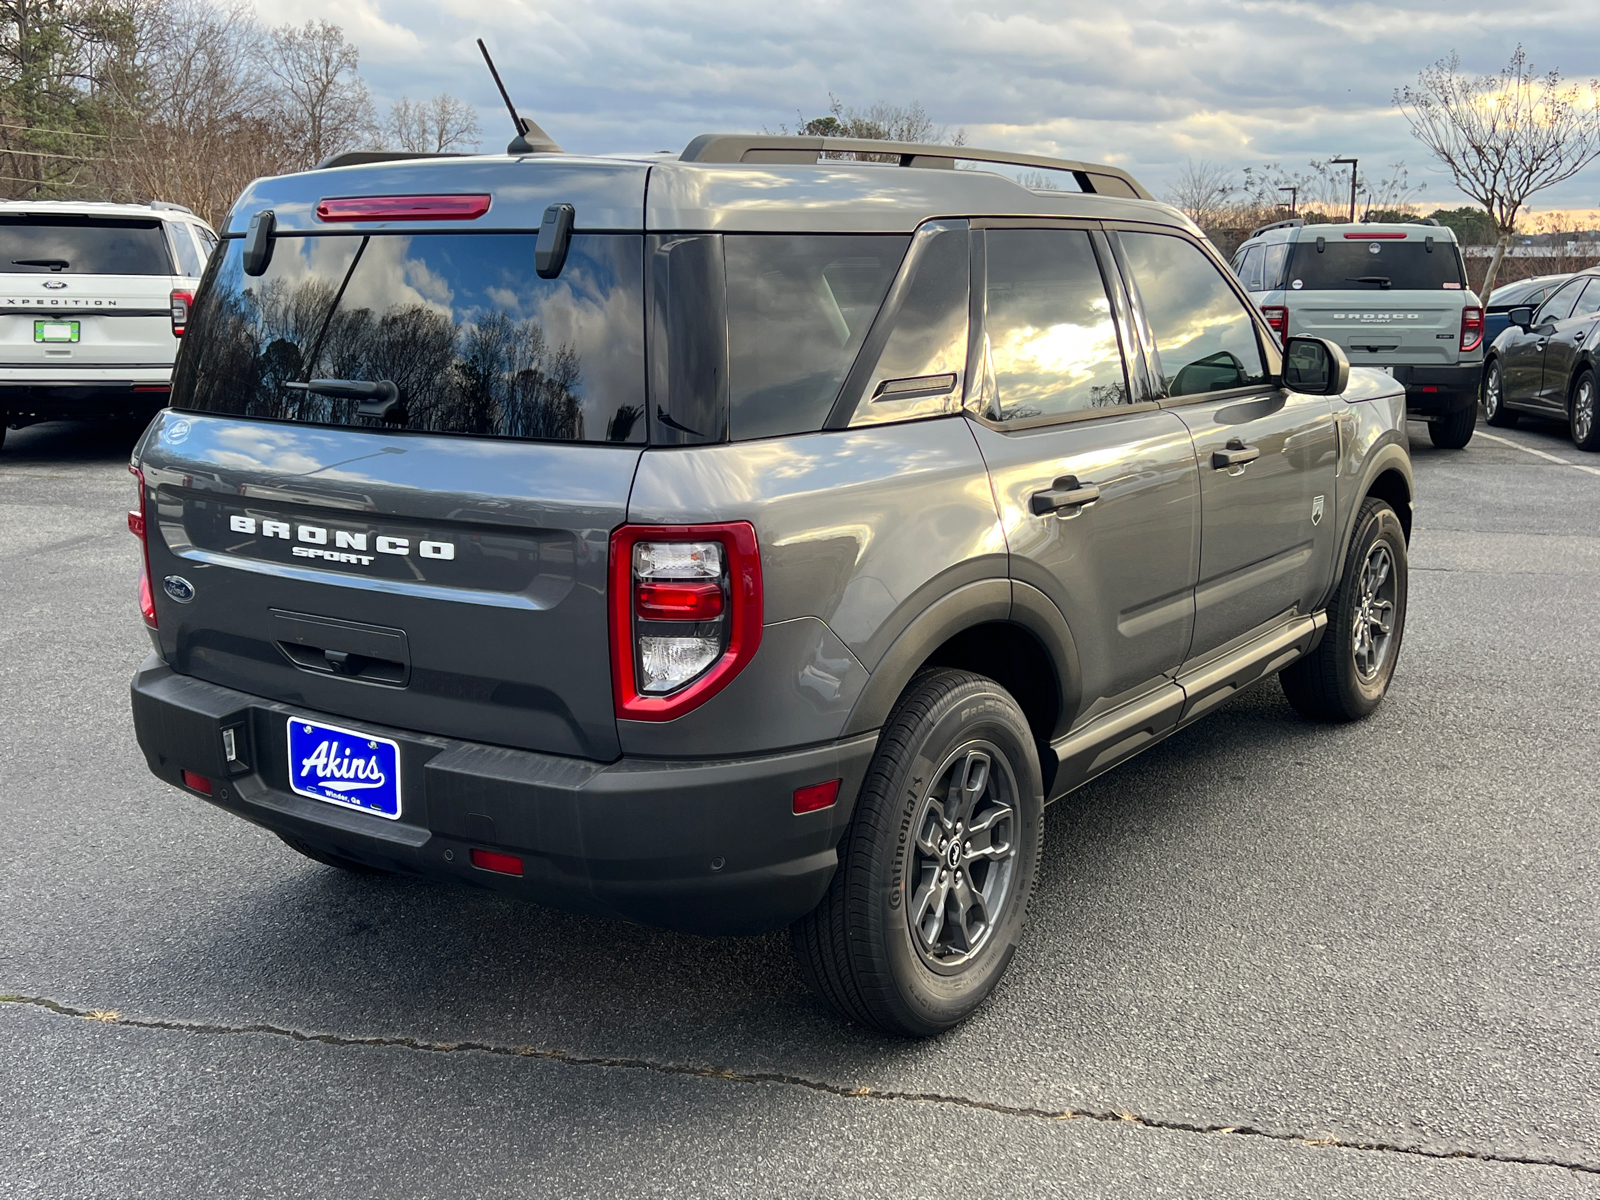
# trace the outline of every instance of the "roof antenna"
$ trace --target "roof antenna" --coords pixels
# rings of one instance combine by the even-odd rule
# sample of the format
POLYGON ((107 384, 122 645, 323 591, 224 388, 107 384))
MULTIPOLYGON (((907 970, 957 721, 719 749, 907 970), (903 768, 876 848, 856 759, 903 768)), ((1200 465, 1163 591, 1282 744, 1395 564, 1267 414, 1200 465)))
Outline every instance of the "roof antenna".
POLYGON ((507 153, 511 155, 522 155, 534 153, 564 153, 563 149, 535 122, 519 115, 501 79, 483 39, 478 38, 477 43, 518 133, 507 146, 507 153))

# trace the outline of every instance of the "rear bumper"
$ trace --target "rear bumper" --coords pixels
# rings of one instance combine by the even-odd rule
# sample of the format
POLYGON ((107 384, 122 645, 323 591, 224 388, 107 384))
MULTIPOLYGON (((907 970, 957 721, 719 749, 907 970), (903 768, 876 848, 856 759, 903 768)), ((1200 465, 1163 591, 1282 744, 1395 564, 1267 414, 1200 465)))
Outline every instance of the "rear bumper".
POLYGON ((56 381, 0 379, 0 415, 12 423, 61 419, 138 416, 148 419, 168 404, 170 371, 138 372, 133 378, 56 381))
POLYGON ((184 769, 213 781, 210 802, 269 829, 316 842, 360 861, 442 880, 485 887, 538 903, 702 934, 759 933, 785 925, 817 905, 837 866, 836 850, 875 746, 876 734, 762 757, 711 761, 626 758, 607 764, 502 748, 326 718, 392 738, 401 745, 402 814, 392 822, 296 794, 288 788, 286 717, 308 712, 177 674, 152 654, 132 679, 132 707, 138 741, 154 774, 181 788, 184 769), (840 778, 839 802, 827 810, 796 816, 791 809, 796 788, 840 778), (477 869, 469 861, 473 847, 521 857, 521 877, 477 869), (242 763, 224 761, 222 730, 234 729, 242 763))
POLYGON ((1484 365, 1480 359, 1469 362, 1450 366, 1395 366, 1393 370, 1396 381, 1406 388, 1407 415, 1420 418, 1452 415, 1477 404, 1484 365))

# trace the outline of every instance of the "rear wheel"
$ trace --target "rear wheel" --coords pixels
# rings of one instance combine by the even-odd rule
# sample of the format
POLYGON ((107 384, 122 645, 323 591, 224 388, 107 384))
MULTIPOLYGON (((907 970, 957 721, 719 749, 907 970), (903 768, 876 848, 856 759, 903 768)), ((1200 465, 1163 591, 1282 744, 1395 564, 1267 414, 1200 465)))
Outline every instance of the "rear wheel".
POLYGON ((1569 415, 1570 421, 1569 429, 1573 442, 1579 449, 1590 452, 1600 451, 1600 416, 1597 412, 1596 378, 1593 370, 1585 369, 1578 377, 1573 389, 1569 415))
POLYGON ((917 675, 886 723, 840 852, 840 865, 820 905, 790 929, 802 974, 815 992, 844 1017, 888 1033, 929 1037, 960 1023, 990 994, 1009 964, 1021 936, 1038 866, 1042 829, 1042 785, 1033 734, 1011 694, 987 677, 937 668, 917 675))
POLYGON ((1367 717, 1383 699, 1393 674, 1403 638, 1408 590, 1408 559, 1403 529, 1393 509, 1384 501, 1368 497, 1360 509, 1341 581, 1328 610, 1328 626, 1316 650, 1279 673, 1286 698, 1298 712, 1313 719, 1341 722, 1367 717))
POLYGON ((1483 383, 1482 398, 1486 421, 1491 426, 1505 428, 1515 427, 1519 414, 1505 404, 1501 367, 1497 359, 1491 359, 1486 369, 1483 383))
POLYGON ((287 845, 299 853, 322 864, 358 874, 379 876, 393 874, 394 872, 358 861, 343 854, 331 847, 295 836, 279 832, 277 836, 287 845))
POLYGON ((1440 417, 1429 423, 1429 434, 1434 446, 1443 449, 1462 449, 1469 443, 1475 429, 1477 417, 1477 404, 1470 404, 1457 412, 1440 417))

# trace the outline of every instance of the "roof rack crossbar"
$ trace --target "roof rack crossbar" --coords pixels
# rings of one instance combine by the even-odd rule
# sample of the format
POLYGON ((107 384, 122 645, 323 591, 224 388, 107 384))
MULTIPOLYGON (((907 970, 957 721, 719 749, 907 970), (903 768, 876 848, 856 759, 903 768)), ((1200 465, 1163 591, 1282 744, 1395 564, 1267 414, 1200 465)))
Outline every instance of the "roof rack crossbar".
POLYGON ((849 153, 897 156, 901 167, 952 168, 958 160, 1071 172, 1084 193, 1150 200, 1154 198, 1129 172, 1114 166, 966 146, 953 146, 868 139, 783 135, 731 135, 707 134, 695 138, 680 156, 680 161, 706 163, 816 164, 824 153, 849 153))

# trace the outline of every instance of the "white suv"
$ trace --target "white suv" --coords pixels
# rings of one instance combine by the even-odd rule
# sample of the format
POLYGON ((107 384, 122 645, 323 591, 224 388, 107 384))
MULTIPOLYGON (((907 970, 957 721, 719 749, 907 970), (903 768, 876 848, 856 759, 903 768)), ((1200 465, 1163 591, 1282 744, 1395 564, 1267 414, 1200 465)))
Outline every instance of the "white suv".
POLYGON ((157 201, 148 205, 45 201, 0 202, 0 432, 49 419, 88 417, 145 419, 167 403, 172 368, 194 290, 217 238, 213 230, 184 206, 157 201))

